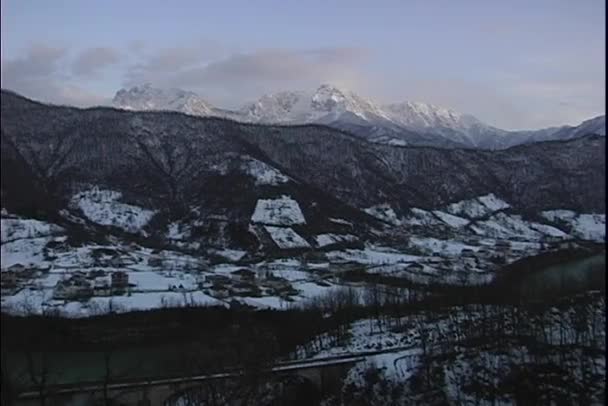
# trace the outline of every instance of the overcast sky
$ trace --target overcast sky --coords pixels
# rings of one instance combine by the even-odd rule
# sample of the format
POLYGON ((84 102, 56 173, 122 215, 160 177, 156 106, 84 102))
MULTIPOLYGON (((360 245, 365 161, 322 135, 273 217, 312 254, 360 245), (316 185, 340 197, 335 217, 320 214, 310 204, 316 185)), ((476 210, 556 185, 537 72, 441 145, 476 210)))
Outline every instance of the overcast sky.
POLYGON ((177 87, 194 91, 219 107, 233 108, 269 92, 280 90, 313 89, 323 82, 345 87, 378 102, 423 101, 469 113, 490 124, 507 129, 529 129, 575 123, 605 112, 605 0, 469 0, 450 1, 378 0, 255 0, 196 1, 112 0, 85 1, 1 0, 2 86, 38 100, 83 106, 109 103, 117 89, 147 82, 159 87, 177 87))

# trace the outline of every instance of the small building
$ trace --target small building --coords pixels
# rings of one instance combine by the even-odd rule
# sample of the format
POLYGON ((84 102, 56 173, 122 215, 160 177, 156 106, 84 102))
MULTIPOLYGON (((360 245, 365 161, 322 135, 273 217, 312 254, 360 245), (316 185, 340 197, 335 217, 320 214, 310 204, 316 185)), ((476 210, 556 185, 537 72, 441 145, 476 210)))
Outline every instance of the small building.
POLYGON ((246 296, 260 296, 260 290, 255 284, 243 282, 239 282, 231 286, 230 291, 233 295, 246 296))
POLYGON ((203 281, 204 279, 204 282, 214 286, 217 285, 226 285, 231 283, 231 279, 228 276, 224 275, 213 274, 209 275, 205 275, 203 281))
POLYGON ((226 287, 222 286, 214 286, 212 290, 212 292, 211 296, 212 296, 219 299, 226 298, 230 296, 230 292, 229 291, 226 287))
POLYGON ((154 267, 161 267, 163 264, 163 259, 160 257, 155 256, 153 257, 148 258, 148 265, 154 267))
POLYGON ((93 295, 93 289, 88 282, 76 279, 71 279, 67 280, 59 281, 55 286, 53 294, 53 299, 67 300, 82 299, 90 297, 93 295))
POLYGON ((75 280, 88 280, 87 275, 85 272, 81 271, 76 271, 70 274, 70 279, 75 280))
POLYGON ((116 271, 111 274, 111 286, 113 290, 123 290, 128 288, 129 286, 129 280, 128 275, 126 272, 122 271, 116 271))
POLYGON ((1 272, 0 277, 0 284, 2 289, 11 289, 16 287, 17 285, 17 273, 13 271, 9 270, 1 272))
POLYGON ((113 256, 108 262, 111 267, 117 268, 121 268, 125 266, 126 265, 124 260, 121 257, 117 256, 113 256))
POLYGON ((461 256, 464 257, 475 257, 475 253, 472 249, 466 248, 465 248, 461 250, 461 256))
POLYGON ((17 273, 24 271, 26 268, 25 266, 19 263, 18 263, 8 267, 8 270, 12 272, 17 273))
POLYGON ((98 279, 94 281, 93 286, 93 295, 96 296, 110 296, 112 292, 111 286, 109 284, 106 279, 98 279))
POLYGON ((418 272, 423 271, 424 267, 422 264, 415 262, 412 263, 406 267, 406 270, 411 271, 418 272))
POLYGON ((242 282, 250 282, 254 281, 256 277, 256 273, 250 270, 245 268, 242 268, 235 271, 231 272, 231 275, 234 280, 242 282))
POLYGON ((89 278, 95 278, 102 277, 106 275, 106 273, 104 270, 100 269, 95 269, 97 270, 91 270, 88 275, 89 278))

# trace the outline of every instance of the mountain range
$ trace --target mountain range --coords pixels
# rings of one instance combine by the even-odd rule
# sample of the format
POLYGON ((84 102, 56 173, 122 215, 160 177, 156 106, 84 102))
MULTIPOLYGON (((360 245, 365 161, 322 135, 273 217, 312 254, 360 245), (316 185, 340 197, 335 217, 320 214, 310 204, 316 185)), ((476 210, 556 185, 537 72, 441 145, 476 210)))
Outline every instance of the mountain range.
MULTIPOLYGON (((65 222, 84 225, 87 235, 115 233, 161 242, 179 235, 182 242, 198 242, 201 246, 242 247, 265 245, 265 232, 282 233, 291 242, 325 233, 346 232, 360 236, 369 235, 384 220, 378 209, 398 220, 422 211, 445 210, 450 204, 490 195, 507 202, 512 212, 533 217, 543 210, 566 209, 582 213, 603 213, 605 209, 605 137, 593 134, 567 140, 532 143, 497 151, 411 146, 397 146, 369 142, 351 133, 320 124, 268 125, 245 123, 217 117, 203 117, 175 112, 143 112, 103 107, 83 109, 42 104, 2 90, 1 156, 2 160, 1 194, 3 210, 25 216, 49 218, 65 226, 65 222)), ((331 108, 332 101, 319 101, 319 111, 331 108)))
POLYGON ((237 110, 226 110, 215 107, 194 93, 178 89, 158 89, 148 84, 118 91, 113 100, 114 107, 132 110, 162 110, 177 111, 192 115, 222 117, 238 121, 252 123, 293 125, 306 124, 322 124, 344 130, 372 142, 395 145, 420 145, 459 148, 502 149, 521 144, 550 140, 565 140, 588 134, 605 135, 605 115, 590 119, 577 126, 565 126, 527 131, 507 131, 486 124, 474 117, 430 104, 415 102, 407 102, 385 105, 380 105, 349 91, 325 84, 312 91, 286 91, 265 95, 256 101, 245 105, 237 110))

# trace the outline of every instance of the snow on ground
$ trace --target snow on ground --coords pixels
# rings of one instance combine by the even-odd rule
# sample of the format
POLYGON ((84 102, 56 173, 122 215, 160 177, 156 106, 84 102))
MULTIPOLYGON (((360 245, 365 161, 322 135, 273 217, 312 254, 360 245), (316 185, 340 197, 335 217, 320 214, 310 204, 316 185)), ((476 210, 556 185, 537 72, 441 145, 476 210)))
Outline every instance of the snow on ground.
POLYGON ((322 286, 315 283, 307 281, 308 282, 296 282, 292 284, 293 288, 294 288, 300 291, 300 297, 309 299, 325 294, 329 291, 334 290, 340 288, 336 286, 322 286))
POLYGON ((117 227, 131 233, 140 233, 156 212, 117 201, 122 197, 122 193, 109 190, 94 189, 84 191, 77 194, 72 197, 71 202, 72 206, 79 208, 88 219, 94 223, 101 225, 117 227))
POLYGON ((246 161, 242 163, 242 168, 246 173, 254 178, 256 185, 277 185, 288 182, 290 178, 282 173, 277 169, 270 166, 265 163, 250 157, 245 156, 246 161))
POLYGON ((458 228, 466 226, 470 221, 461 217, 457 216, 437 210, 432 212, 438 217, 445 223, 450 226, 454 228, 458 228))
POLYGON ((575 218, 577 214, 574 211, 558 209, 559 210, 550 210, 541 212, 541 215, 550 221, 555 222, 560 220, 569 221, 575 218))
POLYGON ((288 302, 281 298, 276 296, 268 296, 266 297, 248 297, 238 298, 237 300, 248 305, 253 306, 260 309, 286 309, 291 306, 291 302, 288 302))
POLYGON ((266 231, 269 233, 272 239, 280 249, 306 248, 311 247, 306 240, 305 240, 293 230, 291 228, 281 227, 265 226, 266 231))
POLYGON ((400 225, 401 221, 391 206, 385 203, 385 204, 376 205, 363 209, 366 213, 376 218, 393 225, 400 225))
POLYGON ((529 227, 547 236, 563 238, 570 237, 566 233, 561 230, 549 225, 532 222, 529 223, 529 227))
POLYGON ((194 276, 181 272, 164 273, 149 271, 138 271, 134 272, 130 271, 128 273, 130 283, 134 283, 137 287, 133 288, 137 290, 152 291, 168 290, 170 286, 174 286, 178 287, 181 285, 186 289, 197 289, 197 283, 194 276))
POLYGON ((430 212, 422 209, 416 208, 412 208, 408 217, 404 219, 403 223, 410 225, 417 226, 428 226, 439 225, 443 223, 430 212))
POLYGON ((24 289, 12 296, 3 297, 2 304, 3 310, 8 311, 12 314, 26 315, 31 314, 40 314, 51 306, 63 316, 75 318, 107 313, 111 310, 120 313, 139 310, 145 310, 169 307, 216 305, 226 306, 224 303, 199 291, 185 293, 171 292, 136 293, 127 296, 95 297, 86 302, 79 302, 75 301, 69 302, 52 300, 52 290, 36 290, 24 289))
POLYGON ((321 234, 316 236, 315 239, 318 247, 323 247, 334 244, 344 242, 350 242, 358 240, 354 235, 348 234, 333 234, 329 233, 327 234, 321 234))
POLYGON ((543 236, 540 232, 530 227, 530 223, 526 222, 518 215, 508 215, 504 213, 497 213, 489 218, 488 220, 476 222, 471 228, 476 234, 496 238, 503 238, 522 237, 532 241, 537 241, 543 236))
POLYGON ((600 241, 604 241, 606 232, 605 223, 605 215, 601 214, 581 214, 576 217, 572 223, 573 228, 575 233, 582 238, 589 240, 600 241))
POLYGON ((167 232, 165 235, 167 239, 172 240, 185 240, 189 238, 191 230, 189 226, 180 222, 171 222, 167 227, 167 232))
POLYGON ((63 228, 54 224, 32 219, 16 219, 2 218, 0 221, 0 241, 2 244, 20 239, 24 239, 44 237, 61 234, 64 230, 63 228))
POLYGON ((346 225, 352 227, 353 225, 352 223, 347 221, 343 219, 337 218, 329 218, 329 222, 330 221, 337 224, 346 225))
POLYGON ((302 224, 306 223, 304 216, 297 202, 290 197, 284 195, 280 198, 276 199, 260 199, 258 200, 253 214, 250 220, 254 223, 259 223, 267 225, 280 226, 287 226, 297 224, 302 224))
POLYGON ((50 237, 42 237, 38 238, 31 238, 18 240, 2 244, 0 247, 0 268, 7 268, 18 263, 25 266, 43 267, 49 264, 44 257, 44 247, 53 239, 50 237))
POLYGON ((420 260, 419 256, 405 254, 379 247, 368 247, 362 250, 354 249, 350 249, 339 251, 332 251, 327 253, 327 258, 335 262, 338 261, 344 261, 355 262, 363 264, 377 265, 384 264, 392 264, 400 262, 410 262, 420 260))
POLYGON ((452 214, 473 219, 483 217, 490 214, 510 207, 509 204, 495 196, 494 194, 490 193, 490 194, 467 200, 465 200, 451 204, 447 207, 447 211, 452 214))
POLYGON ((466 244, 461 242, 449 240, 441 240, 429 237, 410 237, 410 245, 421 250, 425 253, 439 253, 448 256, 459 256, 463 249, 469 249, 476 251, 480 249, 480 247, 466 244))
POLYGON ((229 249, 225 248, 227 249, 217 250, 210 250, 209 252, 215 255, 217 255, 222 257, 228 260, 234 261, 238 261, 244 257, 247 253, 248 252, 241 250, 229 249))
POLYGON ((566 223, 571 229, 571 234, 582 239, 597 241, 605 241, 605 214, 578 214, 569 210, 550 210, 548 211, 544 211, 540 214, 549 220, 548 221, 566 223))

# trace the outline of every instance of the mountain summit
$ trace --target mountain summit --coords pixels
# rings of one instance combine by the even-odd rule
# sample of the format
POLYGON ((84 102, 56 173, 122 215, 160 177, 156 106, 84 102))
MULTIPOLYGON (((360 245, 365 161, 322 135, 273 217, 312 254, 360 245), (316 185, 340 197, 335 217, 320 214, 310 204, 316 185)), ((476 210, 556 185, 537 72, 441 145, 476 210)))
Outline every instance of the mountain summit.
POLYGON ((145 84, 141 86, 136 86, 129 89, 122 89, 118 91, 112 101, 112 104, 116 107, 128 110, 164 110, 179 111, 187 114, 204 116, 213 115, 215 108, 195 93, 178 89, 161 89, 152 87, 151 84, 145 84))
POLYGON ((353 92, 330 84, 323 84, 313 90, 282 91, 265 95, 235 111, 216 108, 195 93, 178 89, 159 89, 146 84, 117 92, 113 100, 114 107, 132 110, 162 110, 179 111, 190 115, 223 117, 242 122, 289 125, 308 124, 322 124, 350 132, 371 142, 395 145, 415 145, 457 148, 502 149, 517 145, 540 141, 569 139, 589 134, 605 135, 605 116, 599 116, 584 122, 578 126, 562 126, 530 131, 508 131, 491 126, 468 114, 462 114, 453 110, 425 103, 408 101, 385 105, 380 105, 353 92))

